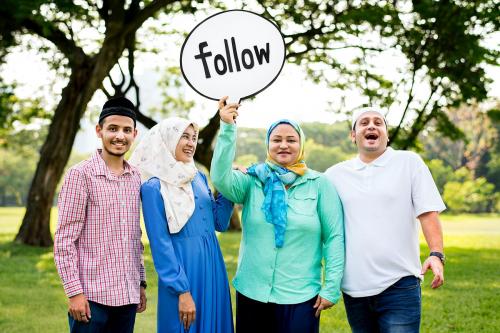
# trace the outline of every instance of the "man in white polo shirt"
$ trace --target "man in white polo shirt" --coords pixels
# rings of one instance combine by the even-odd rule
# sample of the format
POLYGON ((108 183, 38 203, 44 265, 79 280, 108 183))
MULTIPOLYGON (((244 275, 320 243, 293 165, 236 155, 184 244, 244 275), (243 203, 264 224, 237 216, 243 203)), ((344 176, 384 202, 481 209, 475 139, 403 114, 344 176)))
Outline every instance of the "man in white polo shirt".
POLYGON ((358 156, 333 166, 326 171, 326 175, 334 184, 340 196, 344 210, 346 254, 345 269, 342 285, 346 310, 350 326, 354 333, 396 332, 401 333, 420 332, 421 300, 420 279, 427 270, 432 270, 434 277, 431 286, 436 289, 444 283, 444 262, 442 230, 438 215, 445 207, 429 170, 420 157, 414 152, 395 150, 387 146, 389 140, 385 118, 379 109, 365 107, 353 115, 351 138, 358 148, 358 156), (419 256, 419 229, 417 217, 430 250, 430 255, 421 266, 419 256))

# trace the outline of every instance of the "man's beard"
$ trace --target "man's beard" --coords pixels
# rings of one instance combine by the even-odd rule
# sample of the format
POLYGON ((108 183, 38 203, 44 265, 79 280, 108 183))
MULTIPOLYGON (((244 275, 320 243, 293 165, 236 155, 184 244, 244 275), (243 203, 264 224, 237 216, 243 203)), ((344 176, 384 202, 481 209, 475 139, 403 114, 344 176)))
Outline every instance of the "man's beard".
POLYGON ((128 151, 128 150, 121 153, 117 153, 110 151, 103 143, 103 149, 110 155, 117 157, 121 157, 125 155, 128 151))

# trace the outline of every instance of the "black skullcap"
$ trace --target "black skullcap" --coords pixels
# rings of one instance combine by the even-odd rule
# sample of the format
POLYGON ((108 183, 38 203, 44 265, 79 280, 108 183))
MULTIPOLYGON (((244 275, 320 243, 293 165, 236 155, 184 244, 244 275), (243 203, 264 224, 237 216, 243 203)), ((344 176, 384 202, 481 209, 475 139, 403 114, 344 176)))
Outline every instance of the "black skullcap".
POLYGON ((117 98, 112 98, 107 101, 103 106, 102 110, 99 117, 99 124, 107 117, 113 115, 117 115, 131 117, 134 121, 134 127, 136 124, 136 118, 135 107, 133 103, 125 97, 115 97, 117 98))

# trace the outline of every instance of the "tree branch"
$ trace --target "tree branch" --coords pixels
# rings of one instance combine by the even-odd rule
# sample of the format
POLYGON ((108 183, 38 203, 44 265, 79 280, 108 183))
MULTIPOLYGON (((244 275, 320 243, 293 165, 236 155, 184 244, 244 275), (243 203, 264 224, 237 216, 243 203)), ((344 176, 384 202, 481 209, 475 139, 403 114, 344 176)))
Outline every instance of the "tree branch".
POLYGON ((219 125, 220 121, 219 112, 215 112, 214 116, 210 119, 208 124, 199 132, 198 137, 200 142, 197 147, 195 154, 195 160, 202 164, 209 170, 213 154, 212 143, 219 129, 219 125))
POLYGON ((294 41, 297 39, 301 37, 312 37, 317 34, 322 35, 330 33, 334 31, 335 29, 332 30, 327 32, 323 32, 322 29, 326 27, 323 25, 317 28, 312 28, 309 30, 293 34, 283 35, 286 38, 290 38, 294 41))
POLYGON ((366 50, 371 51, 383 52, 384 50, 385 49, 371 47, 367 47, 359 45, 347 45, 339 47, 315 47, 308 45, 307 46, 306 50, 298 52, 293 52, 287 53, 286 58, 297 56, 300 56, 312 50, 331 51, 341 50, 343 49, 354 48, 366 51, 366 50))
POLYGON ((409 134, 403 143, 401 149, 407 149, 411 146, 413 146, 416 139, 421 131, 430 120, 434 118, 435 114, 439 109, 435 106, 436 101, 435 100, 431 110, 427 116, 425 112, 429 105, 431 101, 439 86, 439 81, 437 84, 433 85, 429 96, 425 103, 420 110, 416 119, 413 125, 409 134))
POLYGON ((100 89, 105 95, 107 99, 110 99, 112 96, 112 94, 105 88, 103 84, 101 84, 100 89))
POLYGON ((393 132, 391 136, 393 136, 394 137, 390 139, 396 139, 402 126, 408 110, 409 110, 409 106, 414 97, 413 92, 416 74, 416 70, 414 67, 412 74, 411 86, 410 89, 405 107, 399 123, 395 130, 393 132))
POLYGON ((108 11, 109 7, 109 5, 108 0, 104 0, 102 1, 102 5, 99 9, 99 7, 97 7, 97 11, 102 19, 105 21, 107 21, 109 17, 108 11))
POLYGON ((131 11, 132 14, 129 19, 124 26, 123 32, 124 34, 133 33, 142 26, 143 23, 149 18, 154 16, 159 10, 168 5, 176 2, 176 0, 155 0, 134 15, 135 8, 131 8, 127 14, 131 11))
POLYGON ((137 107, 135 111, 137 116, 137 121, 138 121, 142 124, 149 129, 156 125, 157 123, 156 121, 149 117, 145 115, 144 115, 137 107))
POLYGON ((78 47, 74 41, 75 40, 68 39, 64 33, 53 25, 48 23, 44 25, 37 21, 30 18, 26 18, 20 22, 20 25, 25 28, 29 31, 41 37, 46 39, 54 44, 66 57, 69 61, 71 65, 77 63, 81 63, 87 57, 82 48, 78 47))

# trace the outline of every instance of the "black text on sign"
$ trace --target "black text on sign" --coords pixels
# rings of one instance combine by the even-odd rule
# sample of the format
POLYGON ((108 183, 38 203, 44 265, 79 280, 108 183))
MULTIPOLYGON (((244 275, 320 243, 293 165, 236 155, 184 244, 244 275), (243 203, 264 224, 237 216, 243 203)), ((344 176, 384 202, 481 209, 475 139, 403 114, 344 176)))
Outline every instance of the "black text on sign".
MULTIPOLYGON (((221 54, 216 54, 213 58, 213 67, 218 75, 223 75, 228 72, 233 72, 233 60, 236 71, 241 71, 241 66, 247 70, 251 69, 255 66, 256 62, 261 66, 264 62, 269 63, 270 50, 269 43, 266 43, 265 50, 264 48, 260 48, 256 45, 253 46, 253 50, 245 48, 240 53, 237 48, 236 42, 234 37, 231 37, 231 45, 230 47, 228 40, 224 38, 225 56, 221 54)), ((212 52, 204 49, 209 47, 207 42, 201 42, 199 45, 199 53, 193 57, 202 61, 206 79, 211 78, 211 75, 209 65, 208 58, 212 57, 212 52)))

